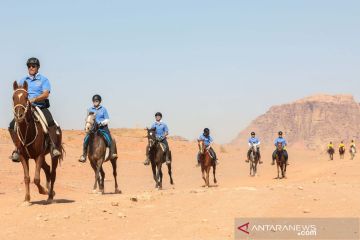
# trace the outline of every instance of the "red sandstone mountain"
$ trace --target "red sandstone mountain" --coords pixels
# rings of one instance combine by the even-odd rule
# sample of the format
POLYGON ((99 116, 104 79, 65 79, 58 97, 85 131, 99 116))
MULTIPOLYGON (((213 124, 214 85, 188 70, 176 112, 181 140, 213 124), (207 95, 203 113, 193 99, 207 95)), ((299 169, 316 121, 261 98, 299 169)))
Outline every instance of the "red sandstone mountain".
POLYGON ((325 148, 328 142, 332 141, 336 144, 343 140, 347 143, 352 139, 360 139, 360 106, 351 95, 316 95, 301 99, 292 103, 272 107, 264 114, 258 117, 233 140, 232 144, 245 144, 251 131, 255 131, 260 138, 263 146, 272 144, 279 130, 283 131, 290 145, 304 147, 314 149, 318 147, 325 148))

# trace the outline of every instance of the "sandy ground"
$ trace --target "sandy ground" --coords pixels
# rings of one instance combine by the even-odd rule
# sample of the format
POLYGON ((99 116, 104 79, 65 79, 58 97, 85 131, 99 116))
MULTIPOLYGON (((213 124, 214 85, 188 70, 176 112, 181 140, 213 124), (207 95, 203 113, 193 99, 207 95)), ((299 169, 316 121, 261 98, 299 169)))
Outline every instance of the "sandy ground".
MULTIPOLYGON (((8 158, 12 145, 6 134, 2 130, 0 144, 0 239, 164 239, 234 239, 234 218, 242 217, 360 217, 360 185, 359 178, 360 162, 358 157, 350 161, 348 154, 343 161, 336 156, 333 162, 324 154, 299 150, 289 148, 291 164, 288 169, 288 178, 284 180, 275 180, 276 168, 270 165, 271 150, 263 150, 264 164, 260 165, 258 177, 249 177, 249 167, 244 161, 246 146, 240 149, 232 146, 216 147, 221 162, 217 170, 218 185, 207 189, 203 188, 200 169, 195 167, 195 159, 197 148, 195 142, 169 141, 173 154, 174 187, 170 185, 168 175, 164 175, 163 191, 155 190, 150 167, 143 166, 145 144, 141 130, 135 131, 114 131, 119 149, 118 179, 123 193, 119 195, 111 194, 114 190, 114 183, 110 163, 105 163, 106 178, 104 195, 93 194, 91 190, 93 183, 94 175, 89 163, 83 164, 77 162, 81 149, 83 133, 78 131, 65 131, 64 140, 67 154, 59 169, 55 190, 57 194, 54 204, 45 205, 46 196, 38 194, 36 186, 31 183, 31 205, 26 207, 21 205, 25 195, 22 164, 12 163, 8 158), (137 203, 130 199, 137 198, 137 203)), ((33 160, 30 169, 33 178, 34 166, 33 160)))

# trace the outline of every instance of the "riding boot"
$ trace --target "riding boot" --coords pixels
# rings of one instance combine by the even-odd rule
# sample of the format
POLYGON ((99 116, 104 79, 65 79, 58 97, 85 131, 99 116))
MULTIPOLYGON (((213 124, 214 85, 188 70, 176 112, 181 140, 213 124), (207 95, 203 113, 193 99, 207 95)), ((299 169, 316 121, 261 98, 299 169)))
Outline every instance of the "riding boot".
POLYGON ((84 163, 86 162, 87 156, 87 144, 84 144, 83 149, 83 153, 79 160, 79 162, 84 163))
POLYGON ((246 158, 245 162, 249 163, 250 159, 250 153, 251 155, 250 149, 247 154, 247 160, 246 158))
POLYGON ((259 163, 260 164, 261 164, 264 162, 261 160, 261 156, 259 151, 258 150, 259 163))
MULTIPOLYGON (((12 153, 12 154, 9 158, 14 162, 20 162, 20 158, 19 153, 17 147, 12 153)), ((17 141, 17 136, 15 132, 15 130, 11 129, 9 129, 9 131, 11 138, 15 144, 17 141)))
POLYGON ((48 134, 50 139, 51 147, 51 152, 53 157, 56 157, 61 156, 62 153, 59 150, 56 144, 57 144, 57 140, 58 136, 57 131, 58 133, 57 126, 55 125, 48 128, 48 134))
POLYGON ((110 154, 109 152, 110 160, 113 160, 117 158, 116 147, 116 145, 114 141, 112 141, 110 148, 110 154))
POLYGON ((171 156, 171 152, 169 149, 166 153, 166 164, 169 165, 171 164, 171 159, 172 161, 171 156))

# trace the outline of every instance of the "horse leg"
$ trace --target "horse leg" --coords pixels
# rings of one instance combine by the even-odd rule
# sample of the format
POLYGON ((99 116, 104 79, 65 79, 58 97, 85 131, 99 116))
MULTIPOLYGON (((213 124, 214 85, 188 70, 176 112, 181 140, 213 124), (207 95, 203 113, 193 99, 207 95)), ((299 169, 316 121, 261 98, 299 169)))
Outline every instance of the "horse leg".
POLYGON ((216 173, 216 164, 214 164, 213 167, 213 174, 214 180, 214 184, 217 184, 216 173))
POLYGON ((100 185, 100 190, 103 195, 104 191, 104 187, 105 173, 102 166, 100 168, 100 172, 101 180, 100 178, 100 183, 99 187, 100 185))
POLYGON ((96 164, 96 170, 95 177, 97 182, 99 186, 99 190, 101 191, 104 189, 101 189, 101 181, 100 177, 101 177, 100 175, 100 171, 102 167, 103 160, 101 159, 97 161, 96 164))
POLYGON ((204 187, 206 187, 206 180, 205 171, 205 167, 202 163, 201 169, 202 173, 202 177, 205 183, 204 187))
POLYGON ((174 184, 172 176, 172 168, 171 163, 169 164, 167 164, 169 177, 170 177, 170 184, 173 185, 174 184))
POLYGON ((280 165, 277 160, 277 178, 275 179, 280 179, 280 165))
POLYGON ((211 165, 208 167, 207 166, 206 173, 206 186, 209 187, 210 187, 209 178, 210 173, 211 165))
POLYGON ((48 200, 46 201, 50 202, 52 201, 55 195, 54 186, 56 179, 56 171, 59 160, 59 157, 53 157, 52 160, 51 176, 51 180, 50 189, 48 195, 48 200))
POLYGON ((44 162, 45 162, 45 158, 44 155, 41 155, 37 157, 36 162, 35 173, 34 180, 34 184, 38 187, 39 193, 40 194, 47 195, 48 193, 48 192, 40 183, 40 171, 44 162))
POLYGON ((158 169, 159 179, 158 177, 159 185, 159 190, 163 189, 162 188, 162 180, 163 176, 162 169, 162 163, 161 161, 158 165, 158 169))
POLYGON ((94 172, 95 176, 95 181, 93 187, 93 191, 95 194, 95 192, 97 188, 97 184, 96 171, 96 165, 94 161, 90 159, 89 158, 90 164, 94 172))
POLYGON ((21 154, 20 157, 20 159, 23 167, 24 175, 24 179, 25 187, 26 191, 25 198, 24 202, 27 203, 31 202, 30 201, 30 190, 29 186, 30 182, 29 169, 29 160, 24 158, 21 154))
POLYGON ((115 184, 115 192, 113 193, 118 194, 122 192, 118 189, 117 176, 117 159, 111 159, 112 169, 113 167, 113 173, 115 184))
POLYGON ((42 168, 45 174, 47 183, 46 182, 46 187, 48 191, 50 189, 51 179, 51 171, 50 167, 45 160, 44 161, 41 168, 42 168))
POLYGON ((157 177, 156 164, 151 161, 151 165, 153 174, 153 178, 156 183, 155 186, 156 189, 158 186, 158 182, 157 177))

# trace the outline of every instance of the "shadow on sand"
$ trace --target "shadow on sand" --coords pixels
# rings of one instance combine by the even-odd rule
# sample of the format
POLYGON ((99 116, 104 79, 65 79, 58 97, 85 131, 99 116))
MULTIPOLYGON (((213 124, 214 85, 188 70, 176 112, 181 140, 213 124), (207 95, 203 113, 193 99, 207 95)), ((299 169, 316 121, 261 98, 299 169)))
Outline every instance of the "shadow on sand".
POLYGON ((76 202, 74 200, 62 199, 54 199, 53 201, 49 202, 46 200, 35 201, 31 201, 31 204, 37 205, 41 205, 58 204, 65 204, 72 203, 76 202))

